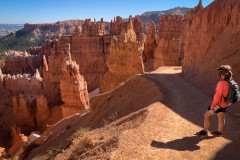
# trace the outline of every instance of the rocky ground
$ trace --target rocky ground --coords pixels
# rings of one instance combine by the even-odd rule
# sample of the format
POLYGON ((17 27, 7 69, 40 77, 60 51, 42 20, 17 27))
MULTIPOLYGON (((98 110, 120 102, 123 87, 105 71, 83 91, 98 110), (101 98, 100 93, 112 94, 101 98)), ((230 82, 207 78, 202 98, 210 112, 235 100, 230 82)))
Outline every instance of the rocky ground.
MULTIPOLYGON (((193 159, 210 160, 214 159, 219 160, 223 159, 234 160, 239 160, 239 141, 240 130, 239 128, 240 120, 235 111, 238 106, 232 106, 226 114, 226 125, 224 133, 224 137, 217 137, 199 138, 193 134, 202 129, 203 113, 211 101, 211 97, 205 94, 184 80, 181 74, 181 67, 162 67, 155 71, 144 75, 135 77, 131 79, 114 91, 92 98, 93 111, 80 118, 80 115, 76 115, 62 121, 48 131, 43 137, 49 135, 48 140, 39 147, 32 148, 25 159, 30 159, 37 156, 37 159, 129 159, 162 159, 166 160, 173 159, 193 159), (70 140, 70 134, 77 130, 75 136, 70 140), (68 146, 63 147, 66 143, 68 138, 70 142, 68 146), (62 143, 62 147, 55 148, 62 143)), ((217 122, 215 116, 211 130, 215 130, 217 122)))

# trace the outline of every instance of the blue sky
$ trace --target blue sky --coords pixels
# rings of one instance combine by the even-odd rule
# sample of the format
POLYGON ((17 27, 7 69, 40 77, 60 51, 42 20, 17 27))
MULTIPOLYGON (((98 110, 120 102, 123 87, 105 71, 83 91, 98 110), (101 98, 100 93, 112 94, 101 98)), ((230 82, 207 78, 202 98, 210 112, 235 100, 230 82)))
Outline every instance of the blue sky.
MULTIPOLYGON (((147 11, 160 11, 170 9, 176 7, 193 7, 197 5, 199 0, 118 0, 120 1, 114 0, 0 0, 0 23, 20 24, 27 23, 52 23, 57 21, 66 20, 77 19, 96 18, 96 20, 100 20, 100 18, 104 18, 104 20, 109 21, 115 16, 121 16, 126 18, 130 15, 134 16, 143 13, 147 11)), ((203 6, 209 5, 214 0, 203 0, 203 6)))

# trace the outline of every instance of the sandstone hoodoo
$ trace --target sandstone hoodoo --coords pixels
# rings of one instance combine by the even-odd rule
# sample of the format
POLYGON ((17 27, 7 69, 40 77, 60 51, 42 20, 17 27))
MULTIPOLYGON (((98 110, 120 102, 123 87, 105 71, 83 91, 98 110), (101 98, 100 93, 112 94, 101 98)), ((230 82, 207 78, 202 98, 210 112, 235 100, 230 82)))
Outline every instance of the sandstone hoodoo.
POLYGON ((86 82, 83 77, 80 73, 79 70, 79 66, 76 62, 72 60, 70 50, 70 44, 65 44, 65 52, 66 56, 63 61, 61 71, 62 69, 62 77, 60 81, 60 89, 62 101, 64 102, 64 105, 72 107, 78 107, 80 112, 85 109, 89 109, 89 101, 86 82))
POLYGON ((180 65, 180 47, 182 42, 180 41, 183 29, 182 27, 183 25, 184 16, 178 15, 165 15, 161 16, 159 21, 158 36, 157 48, 155 49, 154 56, 154 69, 156 69, 161 66, 174 66, 180 65))
MULTIPOLYGON (((95 19, 94 18, 94 22, 91 22, 91 19, 86 19, 83 24, 82 27, 82 34, 85 35, 89 36, 92 35, 102 35, 106 34, 105 27, 105 22, 103 21, 103 17, 100 22, 97 23, 95 19)), ((80 34, 80 30, 75 30, 75 32, 79 32, 80 34)))
POLYGON ((109 49, 109 54, 107 58, 107 61, 108 71, 104 76, 100 86, 101 86, 101 90, 104 92, 109 91, 114 89, 122 82, 124 82, 133 76, 137 74, 139 74, 143 73, 143 68, 142 55, 144 48, 144 44, 141 42, 137 41, 137 37, 133 27, 132 21, 132 17, 130 15, 126 28, 122 28, 120 35, 112 38, 111 43, 109 49))
POLYGON ((192 21, 196 14, 203 9, 202 3, 200 0, 197 6, 190 10, 185 14, 179 14, 173 15, 169 14, 161 15, 159 19, 158 28, 158 35, 155 35, 155 26, 154 22, 149 23, 145 45, 144 55, 146 56, 146 60, 149 60, 147 65, 151 64, 152 65, 147 67, 147 70, 154 70, 162 66, 173 66, 182 65, 184 57, 184 48, 186 41, 186 36, 192 23, 192 21))
MULTIPOLYGON (((44 71, 43 78, 48 80, 44 82, 45 88, 48 88, 48 94, 50 98, 50 101, 57 101, 53 98, 60 100, 60 96, 58 93, 59 83, 54 83, 60 81, 60 71, 59 67, 55 67, 61 65, 60 63, 64 57, 62 56, 64 51, 62 50, 64 44, 69 43, 71 46, 71 51, 72 59, 78 63, 80 71, 87 83, 87 87, 90 92, 94 90, 100 86, 100 81, 104 76, 108 69, 107 62, 109 57, 112 51, 111 46, 113 43, 116 36, 121 37, 126 34, 128 39, 131 39, 131 41, 138 41, 139 43, 143 43, 144 37, 141 26, 141 21, 137 15, 134 19, 134 21, 131 17, 131 32, 128 28, 128 23, 123 21, 121 17, 117 16, 114 20, 110 25, 110 30, 108 34, 105 30, 105 23, 102 18, 101 21, 97 22, 96 21, 92 22, 91 19, 86 19, 84 22, 81 33, 78 27, 75 28, 75 31, 72 36, 63 36, 55 40, 51 41, 50 40, 46 41, 42 47, 42 52, 45 57, 43 60, 45 68, 47 67, 49 71, 47 72, 44 71), (48 60, 49 64, 45 64, 48 60), (126 33, 123 33, 124 29, 126 33)), ((133 44, 129 44, 129 47, 133 44)))
MULTIPOLYGON (((82 32, 81 33, 79 27, 75 27, 75 30, 72 36, 63 36, 59 38, 52 41, 50 40, 46 41, 42 47, 42 52, 48 62, 48 68, 49 70, 45 78, 50 79, 44 85, 50 88, 50 92, 56 91, 57 84, 52 82, 51 83, 51 79, 59 83, 61 70, 60 71, 61 62, 64 57, 64 53, 63 46, 68 42, 71 46, 71 51, 72 59, 76 61, 77 64, 79 64, 80 73, 82 74, 87 82, 89 92, 95 90, 99 86, 100 78, 104 75, 106 71, 105 56, 108 51, 108 43, 104 37, 105 33, 104 22, 103 20, 99 22, 93 22, 89 19, 84 21, 82 32)), ((54 97, 60 97, 55 93, 49 93, 54 97)), ((44 61, 45 65, 46 63, 45 59, 44 61)))
POLYGON ((62 104, 54 106, 51 111, 51 115, 47 122, 49 124, 53 124, 57 122, 63 118, 67 117, 76 113, 80 113, 84 110, 86 110, 90 109, 89 98, 87 88, 87 84, 83 77, 80 73, 79 66, 76 62, 72 60, 70 49, 71 48, 69 43, 68 43, 63 46, 64 52, 63 57, 64 57, 60 67, 60 80, 58 85, 60 93, 55 92, 58 94, 62 104))
POLYGON ((153 21, 149 23, 147 32, 147 36, 145 42, 145 46, 144 50, 145 60, 147 60, 151 58, 154 58, 154 53, 157 46, 156 37, 156 27, 154 22, 153 21))
MULTIPOLYGON (((59 71, 63 71, 63 74, 60 74, 58 82, 59 89, 56 90, 56 95, 60 95, 59 99, 55 99, 51 102, 51 97, 46 94, 49 89, 45 86, 46 80, 51 80, 48 82, 54 82, 53 80, 45 78, 48 76, 48 70, 45 69, 49 65, 49 69, 51 72, 53 64, 51 60, 51 56, 49 56, 49 63, 47 63, 46 57, 40 54, 38 55, 26 55, 30 59, 37 56, 42 58, 44 62, 44 70, 40 74, 37 68, 42 68, 42 65, 38 66, 31 65, 35 70, 35 74, 31 76, 30 74, 21 73, 28 70, 14 70, 15 75, 3 74, 1 69, 0 78, 0 91, 1 97, 13 97, 5 100, 1 98, 1 102, 4 100, 4 105, 1 105, 1 110, 6 112, 1 113, 6 115, 9 110, 4 107, 12 106, 12 110, 13 114, 11 115, 14 120, 12 124, 7 123, 1 127, 6 128, 6 132, 10 132, 9 126, 14 124, 17 131, 21 134, 27 135, 36 130, 43 131, 46 129, 47 125, 55 123, 61 119, 72 114, 81 112, 84 109, 88 109, 89 107, 87 87, 83 77, 80 75, 79 68, 75 61, 67 60, 63 62, 66 63, 61 70, 61 63, 59 63, 60 69, 59 71), (57 110, 61 110, 61 114, 56 115, 54 111, 58 108, 57 110), (50 108, 53 104, 63 104, 63 106, 57 106, 50 108), (73 95, 76 97, 73 99, 67 99, 73 95), (62 85, 60 90, 60 84, 62 85), (43 75, 43 78, 40 76, 43 75)), ((5 62, 11 62, 12 65, 4 65, 4 72, 10 71, 7 68, 13 66, 19 61, 12 61, 12 59, 8 59, 4 58, 5 62)), ((16 145, 15 142, 18 143, 18 140, 12 139, 13 148, 17 151, 21 149, 21 145, 16 145), (19 146, 20 148, 15 147, 19 146)), ((17 52, 10 55, 6 55, 6 57, 10 56, 14 58, 16 55, 17 59, 19 56, 17 52)), ((25 63, 20 64, 24 69, 25 63)), ((70 50, 65 51, 70 53, 70 50)), ((42 63, 42 60, 39 61, 42 63)))
POLYGON ((28 135, 34 131, 42 131, 46 130, 47 126, 54 124, 63 118, 82 111, 85 109, 89 109, 89 100, 87 88, 87 85, 83 77, 80 73, 78 64, 71 59, 70 46, 68 43, 60 56, 64 57, 60 63, 57 59, 53 59, 55 54, 50 55, 48 63, 44 55, 42 55, 44 63, 44 68, 42 73, 43 79, 37 68, 34 75, 32 76, 28 74, 21 74, 13 75, 0 73, 0 92, 1 96, 12 97, 12 100, 7 100, 3 103, 8 104, 0 107, 1 111, 7 111, 1 114, 5 114, 9 111, 3 108, 12 105, 12 117, 15 121, 10 124, 3 125, 2 127, 6 128, 6 132, 10 132, 9 125, 14 125, 17 132, 11 135, 16 135, 12 140, 11 154, 19 152, 22 149, 23 143, 20 136, 16 136, 23 134, 28 135), (53 87, 58 87, 54 93, 60 97, 52 99, 49 93, 51 88, 46 88, 46 84, 53 84, 57 82, 57 84, 53 87), (54 77, 52 80, 50 76, 54 66, 58 68, 59 77, 54 77))
POLYGON ((142 22, 140 16, 136 15, 138 16, 135 16, 133 22, 132 21, 133 25, 133 28, 136 35, 136 37, 137 41, 142 42, 144 42, 144 35, 143 31, 142 22))

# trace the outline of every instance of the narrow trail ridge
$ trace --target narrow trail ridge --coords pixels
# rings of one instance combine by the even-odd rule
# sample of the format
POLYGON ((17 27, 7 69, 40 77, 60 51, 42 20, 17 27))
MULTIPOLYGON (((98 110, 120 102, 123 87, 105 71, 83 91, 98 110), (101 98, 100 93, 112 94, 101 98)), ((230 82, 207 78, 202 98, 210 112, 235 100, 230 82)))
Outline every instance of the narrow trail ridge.
MULTIPOLYGON (((160 67, 159 69, 143 76, 146 78, 155 82, 164 96, 163 101, 151 104, 147 107, 148 113, 147 117, 139 127, 123 131, 119 136, 118 149, 117 149, 111 153, 111 159, 146 159, 171 160, 175 159, 184 160, 227 160, 240 160, 240 128, 233 113, 236 106, 230 108, 226 115, 226 124, 224 132, 224 137, 216 137, 210 136, 207 138, 201 138, 193 135, 194 133, 202 129, 203 123, 203 113, 211 102, 211 98, 195 87, 191 84, 185 81, 181 74, 182 68, 180 67, 160 67)), ((211 131, 217 129, 217 120, 215 115, 212 121, 211 131)))
MULTIPOLYGON (((89 128, 88 136, 92 139, 92 148, 87 149, 83 154, 76 154, 74 147, 78 147, 78 145, 68 147, 53 159, 58 160, 69 159, 75 153, 76 159, 100 159, 123 160, 227 160, 240 160, 240 119, 236 116, 235 112, 238 106, 231 106, 226 114, 226 124, 224 132, 224 137, 216 137, 210 136, 207 138, 201 138, 194 135, 197 131, 202 130, 203 122, 203 114, 211 102, 212 98, 185 80, 182 76, 182 67, 161 67, 157 70, 143 75, 138 75, 132 78, 113 91, 96 96, 91 100, 92 110, 84 115, 79 114, 66 118, 48 130, 42 137, 48 137, 46 141, 40 138, 41 145, 31 150, 29 156, 25 158, 27 160, 41 154, 40 159, 45 156, 46 152, 50 150, 54 151, 54 147, 65 143, 71 134, 82 128, 89 128)), ((211 131, 217 129, 217 117, 215 116, 212 122, 211 131)))

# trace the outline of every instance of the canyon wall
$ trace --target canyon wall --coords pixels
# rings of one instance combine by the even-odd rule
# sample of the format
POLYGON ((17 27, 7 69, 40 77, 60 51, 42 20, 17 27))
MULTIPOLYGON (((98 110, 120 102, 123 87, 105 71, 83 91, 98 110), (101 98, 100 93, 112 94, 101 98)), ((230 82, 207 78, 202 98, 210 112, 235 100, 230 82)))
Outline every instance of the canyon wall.
POLYGON ((15 121, 15 126, 20 129, 20 133, 29 134, 33 131, 37 129, 36 126, 34 114, 34 101, 35 97, 32 95, 28 95, 28 96, 21 94, 17 96, 13 96, 12 104, 13 106, 13 110, 15 121))
MULTIPOLYGON (((105 24, 102 18, 100 22, 93 21, 93 22, 89 19, 85 20, 81 32, 77 26, 75 29, 75 31, 72 36, 63 36, 53 41, 46 41, 43 46, 42 51, 51 66, 52 63, 52 67, 48 65, 49 69, 48 73, 44 73, 44 79, 48 79, 44 85, 45 88, 48 88, 49 98, 51 94, 51 102, 55 98, 59 99, 60 95, 58 95, 56 91, 58 90, 60 77, 59 76, 60 71, 59 67, 61 62, 63 58, 62 56, 64 51, 62 46, 68 42, 71 46, 71 53, 72 59, 76 61, 79 66, 80 72, 84 77, 87 83, 88 91, 92 91, 99 87, 101 80, 108 69, 106 62, 109 54, 110 54, 110 47, 112 40, 114 36, 119 36, 123 30, 127 30, 128 25, 126 24, 129 22, 123 22, 121 17, 117 16, 114 20, 110 25, 110 32, 108 35, 105 30, 105 24), (50 56, 53 52, 54 56, 50 56)), ((135 33, 136 40, 142 43, 144 40, 142 31, 141 22, 140 18, 137 15, 132 23, 132 26, 135 33)), ((133 18, 130 16, 131 20, 133 18)))
MULTIPOLYGON (((64 52, 63 48, 64 44, 69 43, 71 46, 71 51, 72 59, 76 61, 79 66, 80 71, 83 76, 87 82, 89 91, 96 89, 99 85, 100 80, 106 71, 105 55, 108 50, 108 44, 104 40, 103 34, 105 34, 104 24, 103 20, 100 22, 92 22, 88 19, 84 21, 82 33, 80 31, 79 27, 76 27, 74 32, 72 36, 63 36, 57 39, 52 41, 50 40, 45 42, 42 48, 42 53, 46 56, 46 60, 49 61, 50 68, 48 73, 46 73, 44 78, 49 79, 45 85, 50 87, 50 92, 54 91, 57 88, 55 87, 60 80, 59 73, 61 72, 60 68, 63 57, 64 52), (46 84, 51 83, 51 78, 54 84, 46 84)), ((53 94, 49 93, 54 96, 57 94, 53 94)))
POLYGON ((184 76, 188 79, 192 79, 190 81, 204 89, 207 93, 212 93, 217 82, 219 77, 216 68, 223 64, 227 64, 232 66, 234 75, 233 74, 233 78, 238 82, 240 82, 239 76, 237 76, 240 72, 240 47, 239 43, 240 37, 240 0, 216 0, 208 6, 197 13, 192 21, 191 27, 189 32, 186 38, 186 42, 184 50, 185 54, 183 69, 184 76))
MULTIPOLYGON (((72 35, 68 36, 60 36, 56 39, 52 40, 46 40, 41 47, 35 47, 28 50, 31 54, 26 53, 15 53, 10 55, 6 55, 4 59, 5 61, 4 68, 0 69, 0 95, 9 97, 8 103, 12 108, 14 122, 10 125, 15 125, 15 131, 28 135, 34 130, 44 131, 48 126, 53 124, 66 117, 90 108, 88 92, 94 90, 100 86, 100 81, 110 86, 103 87, 102 91, 106 91, 114 89, 120 83, 125 81, 136 74, 143 73, 142 54, 144 48, 142 31, 140 17, 133 19, 131 15, 128 22, 120 21, 121 17, 116 18, 119 19, 112 23, 111 30, 114 34, 108 34, 105 30, 105 24, 103 20, 96 22, 89 19, 85 20, 82 29, 77 25, 72 35)), ((24 27, 30 29, 37 26, 30 25, 24 27)), ((11 132, 8 125, 6 132, 11 132)))
POLYGON ((184 15, 182 14, 173 15, 169 14, 160 16, 158 27, 158 33, 156 36, 155 33, 156 31, 154 22, 150 23, 148 27, 147 37, 145 43, 145 50, 144 52, 146 64, 146 70, 154 70, 162 66, 177 66, 182 65, 184 57, 184 48, 186 39, 186 35, 187 35, 192 22, 193 17, 202 9, 202 1, 200 0, 197 6, 190 10, 184 15))
POLYGON ((83 24, 83 21, 81 20, 68 20, 66 21, 61 21, 54 23, 36 24, 30 24, 28 23, 24 24, 24 28, 18 31, 16 34, 20 35, 31 32, 37 29, 38 30, 42 32, 45 31, 47 31, 52 34, 53 33, 57 33, 63 34, 64 32, 68 32, 72 33, 74 31, 74 27, 77 25, 79 26, 83 24))
MULTIPOLYGON (((12 136, 12 146, 9 151, 9 154, 16 153, 22 146, 22 141, 20 137, 15 134, 14 130, 10 130, 10 127, 14 125, 16 130, 21 134, 28 135, 32 132, 37 130, 40 131, 44 131, 48 126, 53 124, 66 117, 90 108, 87 88, 85 80, 79 71, 79 67, 75 61, 68 61, 63 58, 59 63, 58 58, 52 60, 50 55, 48 63, 45 56, 41 55, 43 59, 44 68, 43 77, 45 77, 52 66, 57 67, 55 61, 60 64, 59 70, 64 73, 60 74, 59 79, 57 82, 59 87, 56 92, 60 98, 50 102, 51 97, 49 97, 48 90, 44 85, 47 81, 52 79, 43 79, 37 68, 34 75, 26 74, 19 74, 13 75, 7 74, 3 74, 0 68, 0 105, 1 114, 12 113, 7 117, 11 117, 11 121, 6 122, 7 119, 4 115, 1 121, 1 132, 6 134, 4 135, 0 134, 0 138, 3 138, 11 132, 12 136), (62 112, 55 112, 56 108, 62 112), (55 104, 62 104, 59 106, 55 104), (45 68, 49 66, 49 68, 45 68)), ((0 146, 6 146, 10 143, 0 141, 0 146)), ((61 56, 65 57, 65 55, 61 56)))
MULTIPOLYGON (((74 32, 75 26, 80 26, 84 23, 83 22, 82 20, 69 20, 65 21, 60 21, 55 23, 31 24, 25 24, 23 28, 15 32, 10 33, 10 34, 0 39, 0 52, 10 50, 18 50, 22 51, 27 50, 31 47, 33 47, 42 46, 43 42, 48 39, 54 39, 61 36, 66 35, 70 35, 74 32)), ((81 31, 81 26, 80 29, 81 31)))
MULTIPOLYGON (((33 77, 25 74, 21 75, 21 74, 11 76, 9 75, 1 74, 0 85, 1 90, 0 93, 1 95, 8 94, 13 97, 12 102, 13 110, 15 121, 14 123, 21 133, 28 134, 35 130, 44 130, 49 123, 47 121, 55 116, 50 106, 53 105, 57 107, 58 104, 64 105, 65 109, 65 112, 70 112, 67 110, 71 110, 71 114, 78 113, 85 109, 88 109, 90 105, 89 102, 87 87, 86 83, 83 77, 79 71, 79 67, 76 62, 68 58, 63 55, 65 57, 61 63, 60 70, 61 72, 59 76, 59 87, 55 94, 59 94, 59 99, 53 99, 56 101, 51 101, 50 102, 51 98, 48 93, 49 88, 45 88, 44 84, 47 79, 42 79, 37 69, 33 77), (75 107, 78 108, 74 110, 70 107, 75 107)), ((49 70, 51 70, 52 64, 49 65, 49 70)), ((44 77, 48 71, 43 72, 44 77)), ((58 120, 63 118, 60 114, 58 120)), ((69 54, 71 58, 70 49, 69 51, 68 50, 69 54)), ((51 82, 53 82, 50 78, 51 82)), ((61 106, 58 107, 61 108, 61 106)))
POLYGON ((154 63, 153 65, 155 70, 161 66, 179 66, 180 64, 180 45, 181 41, 180 41, 183 29, 184 16, 178 15, 164 15, 160 17, 158 28, 158 37, 157 46, 154 53, 154 63))

